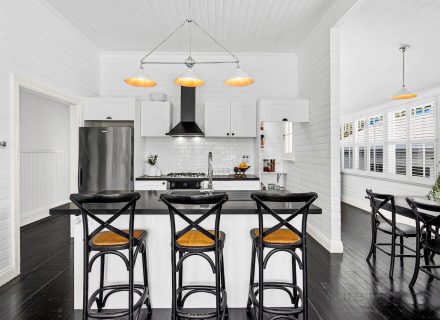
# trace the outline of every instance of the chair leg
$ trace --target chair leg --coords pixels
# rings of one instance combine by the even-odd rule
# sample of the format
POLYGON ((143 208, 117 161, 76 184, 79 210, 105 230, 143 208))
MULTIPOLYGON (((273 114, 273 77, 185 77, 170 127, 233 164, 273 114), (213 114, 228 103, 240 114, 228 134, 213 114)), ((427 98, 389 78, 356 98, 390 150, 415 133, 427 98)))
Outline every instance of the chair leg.
POLYGON ((147 262, 147 258, 146 245, 145 243, 143 244, 142 255, 143 273, 144 287, 147 292, 148 292, 146 301, 145 302, 146 308, 147 306, 148 315, 150 315, 152 311, 151 303, 151 299, 149 289, 148 267, 147 262))
POLYGON ((395 235, 392 236, 391 253, 391 258, 389 274, 389 278, 393 278, 394 267, 395 259, 396 242, 397 236, 395 235))
POLYGON ((404 256, 403 258, 404 250, 404 238, 401 234, 400 239, 400 256, 401 254, 400 261, 401 267, 405 266, 404 265, 404 256))
POLYGON ((308 288, 307 267, 306 248, 306 244, 304 244, 301 251, 302 251, 303 274, 303 319, 308 319, 308 288))
MULTIPOLYGON (((100 259, 100 289, 102 289, 104 285, 105 258, 105 254, 103 254, 100 259)), ((101 312, 103 307, 104 307, 103 302, 103 292, 101 291, 98 298, 97 304, 98 312, 101 312)))
POLYGON ((258 320, 262 320, 264 316, 264 307, 263 309, 264 303, 264 277, 263 266, 264 256, 263 258, 264 249, 261 245, 258 248, 258 256, 259 276, 259 286, 258 303, 259 301, 258 310, 258 320))
MULTIPOLYGON (((221 287, 224 292, 226 292, 225 276, 224 259, 223 251, 222 250, 220 254, 221 264, 221 287)), ((224 312, 225 317, 223 318, 228 319, 229 317, 229 312, 227 304, 226 304, 224 312)))
POLYGON ((377 233, 377 229, 375 225, 376 224, 373 224, 372 229, 372 233, 370 249, 369 253, 366 259, 368 263, 368 261, 371 259, 371 256, 376 257, 376 245, 377 233))
MULTIPOLYGON (((292 282, 293 286, 295 286, 297 285, 297 281, 296 264, 296 260, 294 256, 292 254, 292 282)), ((294 306, 297 307, 297 292, 295 288, 293 288, 293 295, 294 301, 292 302, 296 305, 294 306)))
MULTIPOLYGON (((183 265, 182 263, 180 270, 176 270, 176 271, 178 274, 178 288, 182 287, 183 285, 183 265)), ((177 307, 181 308, 182 306, 182 293, 179 293, 179 294, 176 301, 177 307)), ((183 253, 179 251, 179 261, 182 259, 183 255, 183 253)))
POLYGON ((220 256, 219 249, 215 249, 215 277, 216 297, 216 318, 217 320, 221 320, 222 315, 221 312, 221 298, 220 300, 221 295, 220 282, 221 282, 220 273, 220 256))
POLYGON ((420 240, 418 237, 416 240, 416 252, 415 265, 413 275, 411 280, 409 286, 410 289, 414 289, 413 288, 418 276, 420 265, 420 240))
POLYGON ((255 273, 256 253, 256 249, 254 244, 252 244, 252 252, 251 263, 250 276, 249 289, 248 300, 246 310, 247 313, 249 313, 251 309, 252 303, 252 299, 251 301, 250 294, 251 290, 253 290, 253 287, 255 279, 255 273))
POLYGON ((175 248, 172 248, 171 258, 172 262, 172 306, 171 319, 173 320, 177 320, 176 308, 177 308, 176 294, 177 290, 176 285, 177 287, 176 278, 176 252, 175 248))
POLYGON ((133 320, 134 318, 134 307, 133 303, 134 297, 134 272, 133 253, 133 249, 132 245, 130 245, 129 250, 129 283, 128 302, 129 304, 128 308, 129 308, 128 320, 133 320))
POLYGON ((84 251, 83 260, 84 258, 83 264, 84 268, 83 269, 83 320, 87 320, 88 318, 88 306, 89 276, 89 253, 87 248, 85 248, 84 251))

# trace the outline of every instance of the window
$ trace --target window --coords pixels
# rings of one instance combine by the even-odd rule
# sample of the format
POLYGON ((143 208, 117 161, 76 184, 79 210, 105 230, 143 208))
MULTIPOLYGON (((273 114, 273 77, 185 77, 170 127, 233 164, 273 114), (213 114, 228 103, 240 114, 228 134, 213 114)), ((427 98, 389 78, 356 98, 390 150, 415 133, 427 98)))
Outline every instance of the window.
POLYGON ((375 172, 383 172, 383 167, 384 163, 383 159, 384 133, 384 125, 383 114, 378 116, 372 117, 369 118, 368 127, 369 129, 368 134, 368 138, 370 158, 370 171, 375 172))
POLYGON ((385 114, 372 115, 364 119, 342 123, 341 128, 341 169, 350 169, 360 172, 369 172, 398 179, 411 181, 423 179, 433 179, 437 176, 436 165, 436 150, 437 146, 436 137, 436 113, 435 106, 431 103, 406 105, 394 110, 390 110, 385 114))
POLYGON ((435 143, 435 124, 434 109, 432 104, 422 106, 412 107, 410 111, 410 147, 411 169, 411 175, 415 177, 423 177, 428 178, 435 177, 434 149, 435 143))
POLYGON ((283 124, 283 160, 289 160, 293 161, 294 159, 293 146, 293 124, 292 122, 285 121, 283 124))
POLYGON ((354 123, 356 123, 356 132, 355 137, 356 149, 356 158, 357 160, 356 165, 356 169, 361 170, 366 170, 367 168, 366 162, 367 160, 366 154, 367 136, 367 129, 366 120, 364 119, 362 120, 358 120, 354 123))
POLYGON ((353 169, 353 147, 344 147, 344 169, 353 169))

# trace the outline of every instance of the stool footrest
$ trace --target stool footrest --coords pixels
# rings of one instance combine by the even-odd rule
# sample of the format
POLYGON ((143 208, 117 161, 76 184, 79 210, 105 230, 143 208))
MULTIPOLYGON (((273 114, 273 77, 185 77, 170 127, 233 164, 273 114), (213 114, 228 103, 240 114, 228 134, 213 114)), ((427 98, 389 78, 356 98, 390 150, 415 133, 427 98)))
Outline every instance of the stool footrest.
MULTIPOLYGON (((184 310, 183 306, 184 306, 186 300, 190 295, 198 293, 208 293, 216 296, 216 287, 207 285, 188 285, 177 288, 176 293, 177 299, 181 293, 182 294, 181 307, 176 308, 176 314, 181 317, 188 319, 207 319, 216 317, 216 312, 215 308, 212 312, 200 313, 192 313, 184 310)), ((221 297, 220 307, 220 311, 223 312, 227 307, 227 295, 226 290, 220 289, 221 297)))
MULTIPOLYGON (((263 311, 271 314, 287 316, 294 316, 299 314, 303 312, 303 293, 302 289, 298 286, 291 283, 283 282, 263 282, 263 290, 282 290, 288 294, 292 304, 295 307, 268 307, 263 305, 263 311), (298 306, 299 300, 301 300, 301 306, 298 306)), ((256 308, 259 304, 259 299, 256 297, 259 296, 259 283, 255 283, 250 286, 249 292, 249 296, 253 304, 256 308)))
MULTIPOLYGON (((126 291, 127 293, 130 289, 128 284, 122 284, 118 285, 108 285, 98 289, 91 294, 89 299, 87 312, 89 317, 99 319, 113 319, 123 317, 129 315, 129 310, 127 309, 116 312, 112 309, 111 313, 104 310, 99 312, 91 309, 92 305, 99 300, 98 297, 100 293, 103 293, 102 307, 104 307, 108 298, 113 294, 126 291)), ((149 297, 149 290, 144 285, 140 284, 134 284, 134 293, 138 294, 140 298, 138 300, 133 307, 133 311, 135 311, 142 307, 142 306, 146 301, 149 297)))

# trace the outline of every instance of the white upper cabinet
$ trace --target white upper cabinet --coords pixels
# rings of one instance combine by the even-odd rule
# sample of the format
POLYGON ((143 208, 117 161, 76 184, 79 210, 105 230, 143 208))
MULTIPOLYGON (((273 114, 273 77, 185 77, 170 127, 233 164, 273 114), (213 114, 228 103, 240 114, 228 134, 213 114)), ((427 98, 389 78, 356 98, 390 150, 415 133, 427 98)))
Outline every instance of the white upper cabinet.
POLYGON ((136 103, 134 98, 85 98, 84 102, 83 115, 83 120, 129 120, 134 121, 135 115, 135 105, 136 103))
POLYGON ((205 102, 205 137, 225 137, 230 136, 231 132, 231 127, 230 116, 231 118, 230 103, 228 102, 205 102))
POLYGON ((249 102, 205 102, 205 137, 256 137, 256 108, 255 103, 249 102))
POLYGON ((231 136, 242 137, 256 137, 256 107, 255 103, 243 102, 231 102, 231 136))
POLYGON ((171 106, 170 102, 157 102, 143 101, 141 104, 141 136, 156 137, 164 137, 170 131, 171 127, 171 106))
POLYGON ((279 121, 304 122, 309 122, 309 100, 303 99, 299 99, 295 100, 261 100, 258 102, 259 112, 259 121, 265 121, 270 122, 279 121))

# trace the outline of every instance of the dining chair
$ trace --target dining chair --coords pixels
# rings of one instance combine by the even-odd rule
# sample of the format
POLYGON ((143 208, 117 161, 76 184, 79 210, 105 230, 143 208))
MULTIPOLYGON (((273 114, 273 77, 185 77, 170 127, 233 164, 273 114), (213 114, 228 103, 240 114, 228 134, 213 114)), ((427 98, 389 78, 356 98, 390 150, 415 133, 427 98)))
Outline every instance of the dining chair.
POLYGON ((411 289, 413 288, 420 270, 421 271, 429 275, 429 281, 436 279, 440 280, 440 276, 433 272, 432 269, 436 269, 440 268, 440 265, 436 265, 433 259, 433 255, 440 254, 440 236, 439 232, 440 222, 440 205, 436 204, 431 204, 414 200, 413 198, 407 197, 406 199, 415 216, 416 222, 416 261, 413 276, 409 285, 411 289), (423 250, 423 255, 425 264, 420 266, 421 250, 423 250))
POLYGON ((370 249, 369 253, 366 259, 369 262, 372 256, 376 259, 376 249, 378 249, 382 252, 391 257, 389 273, 389 277, 393 278, 395 258, 400 258, 401 266, 403 266, 403 261, 405 257, 409 257, 416 258, 416 250, 405 245, 404 242, 404 238, 415 238, 417 233, 416 228, 410 225, 396 222, 396 216, 395 199, 393 195, 375 193, 370 189, 366 189, 367 197, 370 201, 371 213, 371 229, 372 235, 370 249), (391 242, 377 243, 377 237, 378 231, 391 236, 391 242), (386 209, 391 212, 391 218, 386 217, 381 211, 386 209), (405 254, 404 249, 406 249, 415 254, 405 254), (400 249, 399 254, 396 254, 396 246, 400 249), (389 252, 382 247, 391 247, 389 252), (396 243, 397 238, 400 238, 400 243, 396 243))

